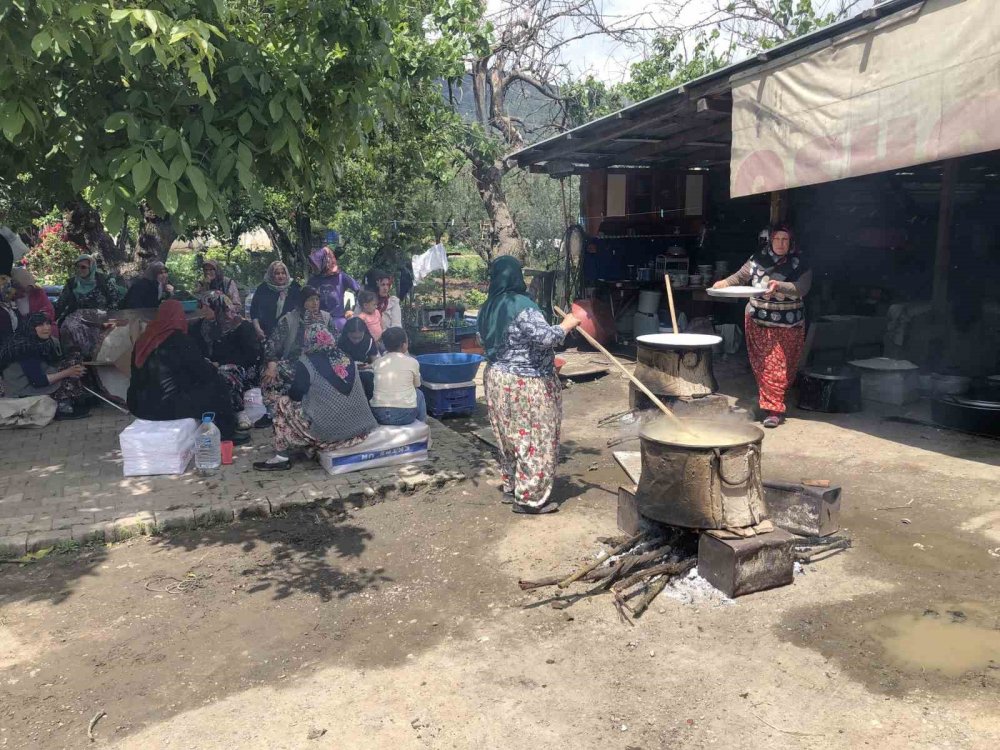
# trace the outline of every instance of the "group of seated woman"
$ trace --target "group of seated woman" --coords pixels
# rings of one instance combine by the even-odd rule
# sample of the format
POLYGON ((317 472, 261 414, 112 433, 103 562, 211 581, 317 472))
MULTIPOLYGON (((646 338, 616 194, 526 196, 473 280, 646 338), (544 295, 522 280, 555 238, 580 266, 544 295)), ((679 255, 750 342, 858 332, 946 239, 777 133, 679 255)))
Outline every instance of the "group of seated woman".
POLYGON ((56 417, 62 419, 78 418, 86 415, 85 393, 81 381, 85 371, 78 352, 65 356, 59 342, 58 328, 55 324, 55 312, 43 289, 39 288, 30 272, 23 268, 14 268, 10 276, 0 276, 0 398, 17 398, 46 395, 57 401, 56 417))
POLYGON ((292 451, 313 452, 348 447, 364 440, 377 424, 402 425, 427 419, 417 361, 408 356, 407 334, 397 325, 381 331, 381 349, 363 319, 346 312, 343 330, 338 331, 337 318, 321 307, 321 292, 310 286, 299 288, 281 262, 270 265, 264 282, 255 292, 248 320, 239 307, 222 289, 204 289, 200 297, 199 317, 189 323, 179 301, 167 298, 134 347, 127 403, 133 414, 141 419, 160 420, 195 418, 212 411, 223 439, 241 443, 248 441, 250 424, 238 422, 245 391, 260 384, 268 412, 255 426, 273 426, 276 455, 254 467, 266 471, 290 469, 292 451))

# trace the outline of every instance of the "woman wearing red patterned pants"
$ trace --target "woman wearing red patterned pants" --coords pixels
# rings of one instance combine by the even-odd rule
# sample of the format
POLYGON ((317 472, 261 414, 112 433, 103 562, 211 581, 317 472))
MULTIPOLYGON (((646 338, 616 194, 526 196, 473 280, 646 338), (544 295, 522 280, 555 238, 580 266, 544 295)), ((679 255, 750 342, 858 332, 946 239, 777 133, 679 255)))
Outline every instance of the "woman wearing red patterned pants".
POLYGON ((805 333, 804 298, 811 286, 812 272, 805 264, 794 241, 792 230, 788 225, 781 224, 771 228, 768 247, 751 257, 735 274, 714 284, 713 289, 743 284, 768 289, 762 297, 750 299, 746 310, 745 325, 748 354, 759 389, 759 403, 763 416, 763 427, 773 428, 782 423, 786 409, 784 401, 786 391, 794 380, 803 346, 805 333))

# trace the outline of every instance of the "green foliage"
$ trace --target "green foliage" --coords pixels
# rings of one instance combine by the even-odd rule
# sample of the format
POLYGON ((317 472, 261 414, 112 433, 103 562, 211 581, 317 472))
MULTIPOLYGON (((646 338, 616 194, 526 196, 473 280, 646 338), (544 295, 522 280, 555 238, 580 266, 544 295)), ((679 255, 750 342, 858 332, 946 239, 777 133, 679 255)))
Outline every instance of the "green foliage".
POLYGON ((479 309, 486 301, 487 297, 487 293, 476 288, 472 288, 465 293, 464 300, 468 308, 473 309, 479 309))
POLYGON ((380 128, 393 122, 423 83, 461 74, 461 58, 481 9, 475 0, 379 0, 360 4, 342 0, 159 0, 144 7, 122 7, 114 0, 40 0, 8 4, 0 19, 0 156, 7 174, 31 173, 58 204, 83 193, 100 209, 112 234, 143 200, 159 215, 175 217, 177 225, 217 223, 227 230, 229 200, 242 191, 261 207, 265 188, 283 189, 311 201, 318 188, 337 182, 347 153, 363 153, 380 128))
POLYGON ((35 277, 39 284, 63 284, 74 272, 74 262, 86 250, 64 238, 61 223, 47 227, 42 233, 41 241, 28 252, 24 259, 27 267, 35 277))
POLYGON ((455 257, 449 258, 449 268, 448 272, 449 276, 461 279, 466 279, 475 282, 481 283, 486 281, 488 277, 488 270, 486 262, 480 257, 476 255, 462 255, 455 257))
POLYGON ((221 264, 227 277, 236 280, 241 289, 253 289, 263 281, 267 266, 275 259, 272 253, 257 253, 240 246, 230 248, 218 246, 209 248, 202 252, 186 251, 175 251, 170 254, 166 264, 170 273, 170 282, 179 290, 192 292, 202 275, 200 262, 204 260, 215 260, 221 264))
POLYGON ((720 46, 718 28, 708 33, 699 33, 691 50, 686 50, 681 35, 675 35, 655 38, 652 45, 652 54, 631 66, 630 79, 619 87, 620 95, 630 102, 639 101, 715 71, 729 64, 734 50, 732 46, 720 46))

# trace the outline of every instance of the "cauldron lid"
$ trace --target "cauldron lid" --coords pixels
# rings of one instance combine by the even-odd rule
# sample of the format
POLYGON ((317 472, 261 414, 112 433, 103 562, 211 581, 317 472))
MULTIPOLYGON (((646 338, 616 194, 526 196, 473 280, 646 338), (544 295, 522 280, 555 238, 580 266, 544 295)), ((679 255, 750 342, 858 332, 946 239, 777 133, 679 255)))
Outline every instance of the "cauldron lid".
POLYGON ((636 339, 639 343, 661 349, 684 348, 700 348, 713 346, 722 342, 722 338, 716 335, 680 333, 678 334, 668 333, 642 335, 636 339))
POLYGON ((839 381, 860 380, 860 374, 855 370, 844 367, 831 367, 823 369, 810 369, 805 372, 805 376, 809 378, 822 380, 839 381))
POLYGON ((704 449, 736 447, 761 440, 765 434, 760 428, 748 423, 732 423, 709 420, 683 420, 683 423, 691 428, 693 435, 683 434, 664 416, 643 426, 640 432, 641 439, 666 445, 690 448, 700 448, 704 449))

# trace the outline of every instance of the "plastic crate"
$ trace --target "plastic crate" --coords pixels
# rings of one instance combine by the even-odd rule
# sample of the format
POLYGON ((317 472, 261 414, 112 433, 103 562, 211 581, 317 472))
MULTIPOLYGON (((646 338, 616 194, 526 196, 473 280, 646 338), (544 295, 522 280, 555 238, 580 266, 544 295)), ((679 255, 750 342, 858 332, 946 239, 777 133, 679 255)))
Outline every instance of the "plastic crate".
POLYGON ((470 382, 454 384, 424 383, 422 387, 426 402, 427 410, 430 415, 436 417, 463 415, 472 413, 476 406, 476 383, 470 382))

